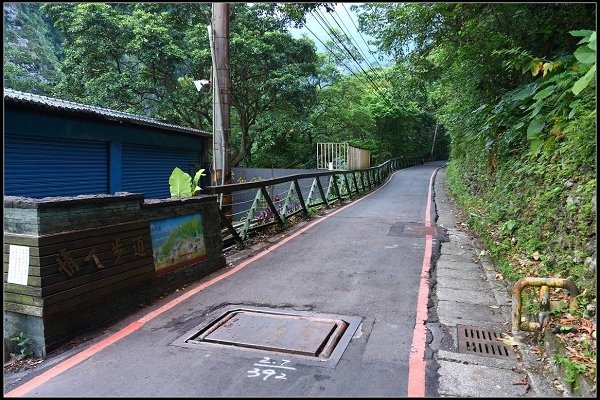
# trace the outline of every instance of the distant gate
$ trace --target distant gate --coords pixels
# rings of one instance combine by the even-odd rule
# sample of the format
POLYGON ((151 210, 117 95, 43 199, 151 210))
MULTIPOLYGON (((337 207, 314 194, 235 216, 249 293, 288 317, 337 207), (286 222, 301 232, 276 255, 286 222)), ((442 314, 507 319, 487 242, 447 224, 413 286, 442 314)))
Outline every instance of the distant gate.
POLYGON ((351 146, 347 143, 317 143, 317 169, 338 170, 345 170, 369 168, 370 166, 370 150, 358 148, 351 146))

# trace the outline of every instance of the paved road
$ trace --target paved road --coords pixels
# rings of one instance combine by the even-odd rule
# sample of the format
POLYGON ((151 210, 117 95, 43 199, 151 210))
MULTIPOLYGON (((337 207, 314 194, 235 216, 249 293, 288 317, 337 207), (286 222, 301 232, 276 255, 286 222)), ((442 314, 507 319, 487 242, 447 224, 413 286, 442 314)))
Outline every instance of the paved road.
MULTIPOLYGON (((346 207, 304 224, 299 230, 248 259, 239 258, 228 267, 185 289, 174 294, 109 328, 95 339, 42 364, 35 373, 5 387, 5 394, 50 397, 116 397, 186 397, 193 396, 226 397, 318 396, 331 397, 399 397, 416 394, 437 396, 434 379, 427 385, 421 353, 425 346, 425 338, 419 330, 424 321, 415 323, 426 314, 427 292, 423 302, 423 271, 427 266, 426 246, 435 253, 436 240, 426 242, 425 222, 433 220, 434 207, 426 214, 432 174, 444 163, 429 163, 395 172, 386 185, 346 207), (328 362, 313 357, 206 343, 191 348, 182 342, 225 312, 242 308, 245 317, 223 326, 223 334, 237 337, 249 334, 254 342, 312 348, 330 329, 330 321, 314 322, 311 318, 338 318, 351 324, 328 362), (293 344, 294 333, 276 322, 265 322, 275 330, 264 331, 254 311, 296 313, 299 329, 306 329, 293 344)), ((262 318, 273 319, 263 312, 262 318)))

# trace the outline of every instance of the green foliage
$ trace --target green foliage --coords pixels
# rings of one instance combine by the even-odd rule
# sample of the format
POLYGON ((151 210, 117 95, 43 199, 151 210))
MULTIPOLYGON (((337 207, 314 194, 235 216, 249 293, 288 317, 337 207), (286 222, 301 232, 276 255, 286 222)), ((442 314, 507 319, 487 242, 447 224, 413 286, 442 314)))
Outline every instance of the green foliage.
POLYGON ((30 352, 28 342, 29 344, 30 340, 29 338, 25 337, 23 332, 20 332, 16 335, 11 337, 10 340, 14 342, 15 342, 19 352, 18 355, 21 358, 31 355, 31 350, 30 352))
POLYGON ((563 367, 565 371, 565 381, 572 385, 576 382, 578 377, 586 372, 587 368, 584 364, 579 363, 575 362, 568 358, 563 356, 556 355, 554 361, 563 367))
POLYGON ((40 94, 50 94, 54 85, 61 79, 59 60, 61 55, 59 48, 60 38, 50 24, 47 23, 38 3, 4 3, 4 36, 3 40, 4 48, 4 87, 22 91, 40 94))
POLYGON ((188 174, 177 167, 175 167, 169 179, 170 193, 172 197, 188 197, 199 194, 201 190, 200 185, 199 187, 201 177, 206 176, 203 168, 197 171, 193 178, 188 174))

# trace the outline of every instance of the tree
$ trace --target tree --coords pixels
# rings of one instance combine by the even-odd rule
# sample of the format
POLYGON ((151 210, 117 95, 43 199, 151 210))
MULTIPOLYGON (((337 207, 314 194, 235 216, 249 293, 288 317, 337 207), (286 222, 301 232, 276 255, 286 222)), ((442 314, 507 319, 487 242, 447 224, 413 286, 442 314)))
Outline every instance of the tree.
POLYGON ((62 67, 64 78, 57 87, 55 95, 67 99, 149 116, 202 129, 209 127, 211 123, 210 109, 211 99, 209 95, 199 95, 191 82, 198 76, 209 76, 211 61, 206 27, 210 20, 210 5, 177 3, 162 4, 144 3, 131 4, 81 3, 48 3, 43 7, 65 38, 64 44, 65 58, 62 67))
POLYGON ((310 83, 315 78, 317 57, 314 45, 306 39, 295 39, 284 29, 285 25, 275 18, 260 17, 255 7, 248 7, 242 4, 235 4, 233 9, 230 45, 232 86, 231 84, 232 104, 236 111, 239 131, 232 131, 232 143, 236 144, 237 152, 232 157, 232 166, 238 165, 243 162, 247 165, 251 165, 253 144, 261 134, 260 130, 251 129, 261 114, 277 109, 289 108, 291 106, 300 107, 306 98, 314 97, 314 85, 310 83))

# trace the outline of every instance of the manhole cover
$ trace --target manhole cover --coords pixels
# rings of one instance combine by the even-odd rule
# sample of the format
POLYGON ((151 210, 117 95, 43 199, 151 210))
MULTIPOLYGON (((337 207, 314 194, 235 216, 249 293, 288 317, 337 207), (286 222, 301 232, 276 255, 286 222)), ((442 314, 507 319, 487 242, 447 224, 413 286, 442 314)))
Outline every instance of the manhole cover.
POLYGON ((205 323, 200 325, 173 344, 185 347, 190 347, 223 346, 255 350, 260 350, 300 356, 316 360, 337 362, 362 319, 357 317, 323 314, 317 314, 292 310, 288 311, 265 309, 234 307, 230 306, 227 311, 223 312, 216 318, 211 318, 205 323))
POLYGON ((399 222, 392 224, 387 235, 389 236, 414 237, 422 237, 426 235, 430 235, 436 237, 438 233, 437 226, 427 227, 423 224, 419 223, 407 222, 399 222))
POLYGON ((477 327, 462 325, 457 325, 458 341, 458 351, 462 353, 469 353, 481 356, 500 358, 514 358, 514 351, 508 346, 501 341, 503 333, 487 329, 477 327))

